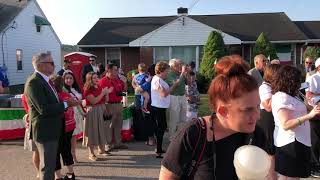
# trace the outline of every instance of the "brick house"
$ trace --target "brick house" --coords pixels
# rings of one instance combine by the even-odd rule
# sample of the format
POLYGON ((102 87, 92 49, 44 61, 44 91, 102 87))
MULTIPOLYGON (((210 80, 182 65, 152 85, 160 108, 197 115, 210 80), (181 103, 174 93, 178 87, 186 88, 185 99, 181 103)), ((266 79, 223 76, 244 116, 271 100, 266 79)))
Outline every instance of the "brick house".
POLYGON ((313 38, 309 34, 304 32, 307 28, 302 29, 300 26, 301 22, 292 22, 284 12, 274 13, 231 14, 223 15, 188 15, 186 12, 180 13, 176 16, 147 17, 109 18, 101 18, 78 43, 82 51, 89 52, 98 56, 98 61, 102 63, 113 62, 117 63, 126 72, 135 68, 139 62, 144 62, 147 66, 160 60, 167 60, 173 58, 179 58, 186 62, 195 61, 198 70, 202 55, 203 46, 206 42, 208 36, 211 31, 217 31, 221 32, 229 53, 238 54, 249 62, 253 59, 252 54, 252 49, 258 36, 263 31, 269 40, 275 45, 279 58, 283 63, 298 64, 302 63, 302 54, 303 50, 308 43, 320 43, 319 38, 313 38))

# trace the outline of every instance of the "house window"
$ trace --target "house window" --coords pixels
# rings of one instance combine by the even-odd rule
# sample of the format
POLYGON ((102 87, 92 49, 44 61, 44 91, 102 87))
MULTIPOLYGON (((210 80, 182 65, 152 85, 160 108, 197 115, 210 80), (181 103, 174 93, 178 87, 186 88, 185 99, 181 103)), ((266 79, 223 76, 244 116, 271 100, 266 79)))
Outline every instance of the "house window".
POLYGON ((109 63, 113 63, 117 65, 119 67, 121 67, 121 63, 120 61, 121 57, 121 53, 120 48, 107 48, 106 51, 106 62, 109 63))
POLYGON ((280 44, 275 46, 277 54, 278 57, 280 61, 290 63, 292 63, 292 54, 291 45, 285 44, 280 44))
POLYGON ((16 56, 17 66, 17 70, 23 70, 22 61, 23 57, 23 53, 22 49, 17 49, 16 52, 16 56))
POLYGON ((39 32, 41 31, 41 26, 40 25, 36 25, 36 31, 39 32))
POLYGON ((188 64, 192 61, 196 62, 196 47, 194 46, 175 46, 177 47, 172 47, 172 58, 174 58, 181 59, 184 63, 188 64))
POLYGON ((154 50, 154 57, 155 63, 162 60, 168 61, 169 59, 169 47, 155 47, 154 50))

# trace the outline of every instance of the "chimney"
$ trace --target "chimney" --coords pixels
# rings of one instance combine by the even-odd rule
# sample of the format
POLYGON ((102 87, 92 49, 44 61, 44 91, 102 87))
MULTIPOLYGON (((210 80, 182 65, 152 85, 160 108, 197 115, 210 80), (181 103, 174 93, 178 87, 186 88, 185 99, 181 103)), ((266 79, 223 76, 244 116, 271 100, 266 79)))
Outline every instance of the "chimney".
POLYGON ((188 14, 188 8, 185 8, 181 7, 177 9, 178 16, 187 16, 188 14))

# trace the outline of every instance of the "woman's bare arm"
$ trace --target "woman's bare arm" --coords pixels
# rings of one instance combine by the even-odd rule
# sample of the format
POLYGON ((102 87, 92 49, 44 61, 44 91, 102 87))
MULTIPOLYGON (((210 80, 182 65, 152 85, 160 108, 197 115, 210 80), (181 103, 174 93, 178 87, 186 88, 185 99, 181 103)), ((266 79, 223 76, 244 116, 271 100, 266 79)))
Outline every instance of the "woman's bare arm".
POLYGON ((178 180, 180 179, 179 176, 178 176, 163 166, 161 166, 159 178, 159 180, 178 180))

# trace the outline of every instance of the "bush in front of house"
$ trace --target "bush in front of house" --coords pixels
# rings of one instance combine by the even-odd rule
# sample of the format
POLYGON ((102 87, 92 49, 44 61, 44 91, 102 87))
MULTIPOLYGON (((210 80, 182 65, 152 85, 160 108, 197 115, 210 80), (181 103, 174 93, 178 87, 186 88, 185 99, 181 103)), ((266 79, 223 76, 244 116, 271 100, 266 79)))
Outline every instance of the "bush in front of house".
POLYGON ((320 48, 312 46, 308 46, 305 50, 303 54, 303 58, 306 59, 306 57, 310 57, 315 60, 316 59, 319 57, 320 57, 320 48))
POLYGON ((127 90, 128 94, 133 94, 134 92, 134 90, 132 86, 132 79, 134 75, 138 73, 137 69, 132 69, 134 70, 130 70, 127 74, 126 76, 127 78, 127 88, 128 86, 127 90))
POLYGON ((216 31, 212 31, 208 37, 208 39, 203 49, 203 56, 200 64, 200 68, 199 73, 197 76, 199 89, 201 88, 202 93, 206 93, 209 85, 214 76, 214 64, 216 64, 220 58, 226 55, 227 51, 221 33, 220 33, 216 31))
MULTIPOLYGON (((259 36, 256 41, 256 43, 253 49, 253 57, 254 57, 259 54, 263 54, 264 55, 268 58, 271 58, 268 60, 278 59, 277 52, 276 54, 276 49, 274 47, 268 40, 264 33, 262 32, 259 36)), ((250 62, 252 62, 251 65, 253 65, 253 61, 250 62)))
POLYGON ((203 94, 207 94, 208 88, 211 82, 211 80, 209 80, 199 73, 198 74, 197 72, 196 77, 197 86, 199 93, 203 94))

